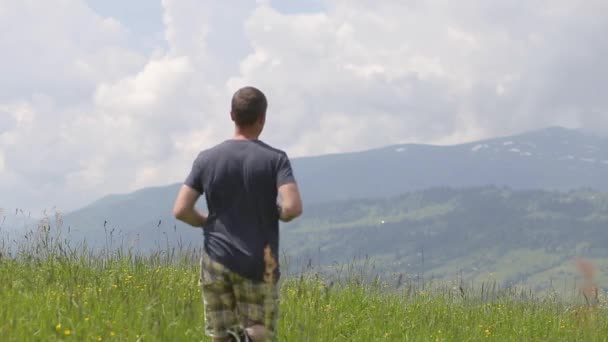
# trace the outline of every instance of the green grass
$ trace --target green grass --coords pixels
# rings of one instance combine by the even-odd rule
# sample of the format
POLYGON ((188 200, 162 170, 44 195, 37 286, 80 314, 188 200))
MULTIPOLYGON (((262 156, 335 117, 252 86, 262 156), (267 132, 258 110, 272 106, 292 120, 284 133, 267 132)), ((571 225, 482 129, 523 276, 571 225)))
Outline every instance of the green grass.
MULTIPOLYGON (((608 307, 603 295, 592 306, 578 298, 565 299, 549 295, 540 298, 521 288, 498 289, 495 284, 483 283, 476 287, 462 287, 457 283, 425 284, 424 288, 408 281, 384 280, 363 281, 362 272, 348 268, 328 274, 339 277, 333 281, 312 272, 282 280, 279 331, 280 341, 595 341, 608 341, 608 307)), ((0 258, 0 336, 3 341, 209 341, 204 335, 201 293, 198 284, 198 252, 194 250, 178 253, 161 253, 147 257, 137 256, 129 253, 97 254, 65 249, 52 241, 44 240, 37 248, 23 249, 18 253, 0 258)))

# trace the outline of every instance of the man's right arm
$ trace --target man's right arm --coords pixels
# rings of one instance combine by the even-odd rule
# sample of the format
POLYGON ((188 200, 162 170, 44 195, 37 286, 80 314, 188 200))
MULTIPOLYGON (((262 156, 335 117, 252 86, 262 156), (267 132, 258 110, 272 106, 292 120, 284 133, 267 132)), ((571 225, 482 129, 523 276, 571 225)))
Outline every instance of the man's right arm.
POLYGON ((201 154, 200 154, 193 163, 192 168, 187 178, 181 188, 175 201, 173 212, 175 218, 194 227, 203 227, 207 219, 207 216, 199 212, 194 206, 204 191, 202 181, 202 169, 204 165, 201 158, 201 154))
POLYGON ((279 206, 279 219, 284 222, 289 222, 298 217, 302 214, 303 210, 303 206, 301 198, 297 184, 294 182, 290 182, 280 186, 278 189, 279 195, 281 199, 281 202, 279 206))
POLYGON ((175 218, 194 227, 203 227, 207 219, 206 215, 200 213, 195 207, 196 203, 201 194, 196 190, 187 185, 183 185, 181 187, 174 205, 173 214, 175 218))

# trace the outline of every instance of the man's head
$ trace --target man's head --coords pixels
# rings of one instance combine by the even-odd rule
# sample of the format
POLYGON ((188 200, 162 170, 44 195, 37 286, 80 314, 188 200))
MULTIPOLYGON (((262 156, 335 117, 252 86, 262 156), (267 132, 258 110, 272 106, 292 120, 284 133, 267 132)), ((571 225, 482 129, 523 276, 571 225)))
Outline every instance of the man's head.
POLYGON ((233 95, 231 107, 231 118, 239 129, 257 128, 261 131, 265 122, 266 111, 268 105, 266 97, 261 91, 256 88, 248 86, 240 89, 233 95))

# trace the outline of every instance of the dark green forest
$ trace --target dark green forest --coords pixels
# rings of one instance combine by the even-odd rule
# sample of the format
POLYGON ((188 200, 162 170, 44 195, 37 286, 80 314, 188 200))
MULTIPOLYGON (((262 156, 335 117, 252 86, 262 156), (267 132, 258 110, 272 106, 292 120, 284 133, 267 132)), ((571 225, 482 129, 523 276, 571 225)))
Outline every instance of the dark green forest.
POLYGON ((371 200, 343 201, 309 207, 302 221, 283 227, 282 240, 285 254, 292 257, 292 264, 312 263, 322 266, 371 258, 376 269, 407 275, 414 278, 453 280, 458 279, 469 281, 492 279, 505 286, 524 283, 541 289, 551 286, 569 287, 568 282, 576 281, 574 261, 578 256, 594 260, 600 271, 600 278, 608 263, 608 194, 584 189, 570 192, 555 192, 535 190, 519 191, 496 187, 480 187, 463 189, 437 188, 385 199, 371 200))

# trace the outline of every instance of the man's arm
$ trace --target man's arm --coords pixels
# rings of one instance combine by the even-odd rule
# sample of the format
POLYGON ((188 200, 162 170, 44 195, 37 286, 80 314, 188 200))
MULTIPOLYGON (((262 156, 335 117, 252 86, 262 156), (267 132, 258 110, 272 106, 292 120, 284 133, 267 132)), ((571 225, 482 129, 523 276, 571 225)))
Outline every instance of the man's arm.
POLYGON ((289 222, 298 217, 302 214, 303 210, 303 206, 297 183, 293 182, 289 182, 280 186, 278 189, 279 195, 281 199, 281 202, 279 206, 279 219, 284 222, 289 222))
POLYGON ((173 214, 175 218, 194 227, 203 227, 207 219, 207 217, 196 210, 195 205, 200 196, 200 193, 194 189, 186 185, 183 185, 178 193, 173 210, 173 214))

